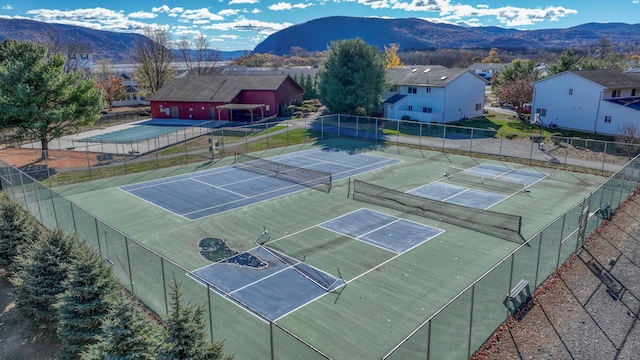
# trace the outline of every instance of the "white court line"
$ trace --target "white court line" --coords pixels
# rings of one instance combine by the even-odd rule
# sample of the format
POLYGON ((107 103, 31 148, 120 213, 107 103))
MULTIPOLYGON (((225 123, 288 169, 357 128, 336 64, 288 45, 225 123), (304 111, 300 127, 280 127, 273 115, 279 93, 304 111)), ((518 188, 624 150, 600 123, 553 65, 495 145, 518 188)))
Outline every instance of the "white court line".
MULTIPOLYGON (((154 203, 131 192, 123 189, 119 187, 118 190, 122 191, 131 196, 133 196, 146 203, 150 204, 163 210, 171 214, 175 215, 188 221, 192 221, 181 214, 174 212, 170 210, 169 209, 154 203)), ((134 191, 136 190, 131 190, 134 191)))
POLYGON ((191 180, 202 184, 213 188, 221 190, 240 196, 244 198, 248 198, 248 196, 229 190, 226 189, 209 183, 193 178, 191 180))

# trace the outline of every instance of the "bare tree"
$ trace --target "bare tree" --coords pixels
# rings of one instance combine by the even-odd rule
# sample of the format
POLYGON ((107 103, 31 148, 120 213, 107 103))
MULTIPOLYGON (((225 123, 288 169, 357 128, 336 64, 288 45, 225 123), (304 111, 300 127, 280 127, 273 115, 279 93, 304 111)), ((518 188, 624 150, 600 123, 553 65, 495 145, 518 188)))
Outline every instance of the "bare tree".
POLYGON ((65 59, 64 72, 68 73, 74 70, 80 70, 87 74, 90 70, 90 61, 91 49, 85 44, 74 43, 65 41, 57 30, 53 29, 49 29, 41 35, 41 42, 46 49, 49 56, 57 54, 61 54, 65 59))
POLYGON ((140 94, 146 96, 155 92, 158 90, 175 76, 176 72, 173 66, 176 57, 172 51, 168 48, 171 40, 170 36, 166 29, 162 28, 145 28, 143 31, 144 38, 133 45, 132 61, 136 64, 134 76, 139 88, 140 94))
POLYGON ((626 152, 629 158, 632 158, 640 153, 640 129, 636 123, 625 122, 619 129, 619 134, 616 138, 617 146, 619 150, 626 152))
POLYGON ((201 34, 194 37, 193 42, 184 36, 179 42, 178 40, 177 45, 181 62, 185 65, 185 67, 190 74, 205 75, 212 74, 215 72, 215 68, 220 61, 220 53, 218 49, 212 49, 209 40, 203 35, 201 34))
POLYGON ((94 78, 96 82, 103 81, 110 76, 115 75, 115 71, 114 71, 112 62, 108 59, 102 59, 96 62, 97 66, 93 69, 92 73, 94 78))

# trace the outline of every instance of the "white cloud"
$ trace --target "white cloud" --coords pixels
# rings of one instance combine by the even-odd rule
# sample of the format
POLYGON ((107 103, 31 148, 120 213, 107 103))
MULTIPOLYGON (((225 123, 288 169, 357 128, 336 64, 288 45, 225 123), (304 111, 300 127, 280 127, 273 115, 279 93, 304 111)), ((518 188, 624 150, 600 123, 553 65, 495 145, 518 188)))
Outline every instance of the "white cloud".
POLYGON ((269 6, 268 9, 273 11, 288 10, 292 9, 292 5, 289 3, 279 2, 281 3, 274 4, 269 6))
POLYGON ((441 22, 448 22, 454 24, 463 24, 470 21, 474 26, 478 26, 480 18, 492 17, 501 23, 511 27, 517 26, 532 25, 536 23, 547 21, 558 21, 562 18, 571 15, 578 14, 577 10, 565 8, 561 6, 548 6, 544 8, 528 8, 508 6, 493 8, 485 4, 481 4, 474 6, 457 3, 452 4, 450 0, 413 0, 406 2, 400 0, 358 0, 358 3, 371 6, 373 8, 378 8, 386 6, 388 1, 392 4, 391 9, 410 11, 433 12, 438 13, 441 22), (475 18, 471 22, 469 18, 475 18))
POLYGON ((243 17, 232 22, 211 24, 207 26, 203 26, 202 29, 207 29, 225 31, 257 31, 259 34, 268 35, 293 25, 292 23, 279 23, 265 22, 257 20, 250 20, 243 17))
POLYGON ((299 4, 294 4, 293 7, 296 8, 300 9, 304 9, 308 7, 314 6, 314 4, 312 3, 297 3, 299 4))
POLYGON ((5 5, 4 6, 3 4, 2 9, 7 10, 11 10, 14 8, 9 4, 5 5))
POLYGON ((151 19, 157 17, 157 14, 141 11, 137 11, 139 12, 134 12, 127 15, 128 18, 145 19, 151 19))
POLYGON ((103 8, 85 8, 65 11, 45 9, 36 9, 27 11, 26 14, 31 15, 33 19, 40 21, 86 27, 99 30, 118 31, 137 31, 146 27, 159 27, 159 25, 141 22, 129 19, 122 11, 115 11, 103 8))
POLYGON ((231 0, 229 3, 229 5, 240 4, 254 4, 259 3, 259 0, 231 0))
MULTIPOLYGON (((371 7, 373 9, 377 9, 390 8, 391 6, 388 0, 357 0, 358 3, 363 5, 367 5, 371 7)), ((396 2, 394 1, 392 0, 392 2, 396 2)))
POLYGON ((273 11, 290 10, 294 8, 300 9, 304 9, 307 7, 315 5, 311 3, 302 3, 294 4, 292 5, 291 3, 279 2, 279 3, 269 6, 268 9, 273 11))
POLYGON ((173 14, 181 13, 185 10, 184 9, 183 7, 179 7, 171 8, 167 5, 163 5, 159 7, 154 7, 152 8, 152 12, 166 13, 173 14))
POLYGON ((199 21, 205 20, 210 21, 215 21, 224 20, 223 16, 216 14, 212 13, 206 8, 200 8, 202 9, 186 10, 180 15, 180 21, 184 22, 199 21))
POLYGON ((236 9, 225 9, 220 11, 216 14, 223 16, 229 16, 236 15, 242 10, 236 9))
POLYGON ((253 14, 257 14, 262 12, 263 11, 257 8, 255 8, 250 12, 253 14))

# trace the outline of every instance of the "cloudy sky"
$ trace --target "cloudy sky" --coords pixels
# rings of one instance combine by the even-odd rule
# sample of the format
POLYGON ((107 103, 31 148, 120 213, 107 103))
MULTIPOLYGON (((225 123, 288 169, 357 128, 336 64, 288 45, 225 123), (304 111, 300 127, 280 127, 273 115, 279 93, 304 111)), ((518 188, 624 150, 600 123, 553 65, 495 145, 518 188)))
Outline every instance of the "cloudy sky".
POLYGON ((89 27, 95 29, 124 32, 140 32, 143 27, 156 26, 166 27, 175 40, 198 34, 205 35, 213 47, 223 51, 240 50, 251 50, 268 35, 289 26, 302 23, 317 18, 340 15, 366 17, 403 18, 415 17, 436 22, 442 22, 467 26, 496 26, 526 30, 545 28, 565 28, 589 22, 609 22, 640 23, 640 0, 611 0, 606 2, 590 0, 547 0, 541 1, 507 0, 316 0, 159 0, 155 1, 91 0, 3 0, 0 12, 0 18, 24 18, 47 22, 61 23, 89 27))

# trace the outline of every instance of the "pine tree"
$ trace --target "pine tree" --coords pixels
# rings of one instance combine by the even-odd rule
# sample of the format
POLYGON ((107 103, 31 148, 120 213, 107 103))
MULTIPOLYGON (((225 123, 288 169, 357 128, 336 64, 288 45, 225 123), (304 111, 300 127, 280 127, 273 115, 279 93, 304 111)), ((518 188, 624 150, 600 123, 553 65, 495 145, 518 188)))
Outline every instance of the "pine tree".
POLYGON ((218 342, 210 343, 206 339, 203 323, 203 311, 201 307, 196 305, 186 305, 182 303, 180 288, 180 284, 174 280, 174 285, 171 286, 171 313, 169 318, 166 323, 166 335, 160 356, 163 359, 179 360, 194 359, 222 359, 229 360, 234 357, 230 355, 223 355, 223 342, 218 342))
POLYGON ((88 346, 98 341, 97 336, 101 334, 103 322, 108 315, 117 298, 118 290, 117 282, 112 270, 100 257, 96 252, 84 243, 80 243, 70 265, 68 277, 64 282, 65 291, 59 295, 57 304, 58 316, 57 333, 61 343, 59 359, 77 359, 80 353, 87 350, 88 346))
POLYGON ((327 53, 327 57, 318 70, 319 81, 317 87, 319 99, 332 113, 351 114, 370 113, 377 109, 381 101, 380 95, 386 87, 385 61, 377 47, 368 45, 361 39, 333 41, 327 53))
POLYGON ((38 228, 35 220, 20 204, 5 197, 0 197, 0 267, 5 269, 11 274, 17 270, 14 265, 16 256, 18 255, 20 246, 32 243, 37 239, 38 228))
POLYGON ((31 318, 44 325, 50 326, 57 321, 56 297, 64 291, 64 283, 68 274, 70 261, 75 249, 76 240, 74 236, 66 234, 62 228, 58 228, 52 231, 44 231, 33 245, 25 249, 15 258, 19 269, 11 279, 14 286, 13 294, 15 298, 16 308, 21 315, 31 318))
POLYGON ((100 335, 97 343, 90 345, 88 351, 82 354, 83 360, 116 359, 138 360, 155 359, 160 342, 160 328, 154 325, 148 316, 142 312, 133 299, 125 293, 121 293, 119 302, 115 304, 111 314, 105 322, 102 335, 100 335))

